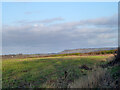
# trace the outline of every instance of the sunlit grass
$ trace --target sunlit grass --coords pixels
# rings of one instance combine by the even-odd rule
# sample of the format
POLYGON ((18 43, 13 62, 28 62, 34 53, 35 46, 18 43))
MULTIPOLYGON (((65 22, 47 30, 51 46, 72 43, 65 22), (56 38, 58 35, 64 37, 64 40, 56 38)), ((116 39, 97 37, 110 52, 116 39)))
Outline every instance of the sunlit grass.
POLYGON ((3 71, 3 88, 7 88, 12 87, 16 88, 19 87, 46 87, 50 85, 48 84, 55 84, 59 78, 64 76, 64 71, 67 71, 71 73, 70 77, 69 78, 72 82, 75 79, 79 78, 81 76, 86 73, 86 75, 88 71, 84 70, 82 74, 81 71, 82 70, 78 67, 84 64, 90 67, 101 64, 101 60, 102 61, 109 57, 107 56, 73 56, 61 56, 57 57, 50 57, 34 58, 16 59, 11 59, 3 60, 2 73, 3 71), (47 83, 48 81, 52 81, 52 83, 47 83))

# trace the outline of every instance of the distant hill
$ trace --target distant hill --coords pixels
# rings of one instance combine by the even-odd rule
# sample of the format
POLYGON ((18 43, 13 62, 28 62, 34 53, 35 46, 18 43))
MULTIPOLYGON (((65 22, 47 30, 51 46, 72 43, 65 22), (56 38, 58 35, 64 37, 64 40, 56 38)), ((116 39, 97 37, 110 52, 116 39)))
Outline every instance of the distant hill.
MULTIPOLYGON (((27 58, 40 57, 50 57, 48 56, 53 55, 66 54, 79 53, 85 53, 94 52, 108 50, 114 50, 118 48, 84 48, 82 49, 75 49, 65 50, 57 53, 53 53, 39 54, 12 54, 6 55, 2 55, 2 59, 15 58, 27 58)), ((0 55, 0 57, 1 57, 1 56, 0 55)))
POLYGON ((59 52, 59 54, 63 54, 74 53, 86 53, 99 51, 108 50, 114 50, 118 48, 85 48, 83 49, 77 49, 65 50, 61 52, 59 52))

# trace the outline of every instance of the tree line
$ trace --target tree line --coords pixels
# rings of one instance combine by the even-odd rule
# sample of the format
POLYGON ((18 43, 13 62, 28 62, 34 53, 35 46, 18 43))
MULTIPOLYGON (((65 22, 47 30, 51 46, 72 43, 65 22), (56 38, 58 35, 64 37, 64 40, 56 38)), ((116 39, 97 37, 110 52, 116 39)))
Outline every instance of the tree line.
POLYGON ((62 54, 50 55, 53 56, 66 56, 75 55, 79 56, 86 55, 100 55, 109 54, 113 54, 118 50, 116 49, 114 50, 108 50, 98 51, 85 53, 70 53, 62 54))

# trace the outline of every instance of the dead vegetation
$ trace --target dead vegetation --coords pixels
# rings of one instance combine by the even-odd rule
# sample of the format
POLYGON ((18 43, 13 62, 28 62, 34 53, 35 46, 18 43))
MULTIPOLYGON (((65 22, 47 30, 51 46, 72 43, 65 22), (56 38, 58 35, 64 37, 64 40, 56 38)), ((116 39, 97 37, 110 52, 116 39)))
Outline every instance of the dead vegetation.
POLYGON ((68 86, 68 88, 94 88, 98 86, 100 82, 102 82, 103 81, 106 74, 106 69, 100 68, 96 68, 98 69, 95 69, 92 71, 93 72, 88 75, 81 77, 77 80, 72 83, 71 82, 68 86))
MULTIPOLYGON (((109 61, 107 64, 101 65, 98 67, 97 67, 93 70, 85 65, 84 65, 80 67, 81 69, 92 70, 92 74, 91 72, 89 75, 82 77, 81 77, 77 80, 72 83, 71 82, 68 86, 68 88, 120 88, 120 76, 119 78, 120 74, 120 70, 116 72, 112 75, 111 74, 109 70, 111 70, 115 67, 119 67, 118 68, 120 67, 120 63, 117 61, 116 63, 116 58, 114 54, 114 57, 112 57, 106 60, 109 61), (117 77, 117 79, 114 78, 117 77)), ((114 69, 113 71, 115 71, 114 69)))

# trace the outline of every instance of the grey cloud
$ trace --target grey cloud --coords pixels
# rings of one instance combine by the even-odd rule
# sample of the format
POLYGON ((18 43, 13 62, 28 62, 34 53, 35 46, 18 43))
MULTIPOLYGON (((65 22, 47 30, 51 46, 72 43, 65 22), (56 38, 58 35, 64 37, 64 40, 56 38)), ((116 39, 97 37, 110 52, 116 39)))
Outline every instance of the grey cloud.
POLYGON ((58 21, 63 21, 64 19, 60 17, 57 17, 55 18, 42 20, 32 21, 25 20, 17 21, 17 23, 23 24, 27 24, 40 23, 52 23, 58 21))
POLYGON ((6 42, 2 44, 8 43, 10 43, 6 45, 10 45, 10 44, 14 45, 15 43, 19 45, 23 44, 24 45, 25 43, 29 45, 29 44, 33 43, 32 44, 36 43, 34 44, 41 43, 53 43, 66 42, 70 40, 78 40, 79 42, 80 38, 82 39, 86 38, 85 39, 97 37, 98 34, 100 36, 98 37, 99 39, 102 34, 102 36, 106 35, 105 36, 110 34, 111 36, 111 33, 114 34, 117 32, 115 31, 110 28, 101 28, 103 29, 97 28, 75 28, 71 29, 62 27, 59 28, 57 25, 57 27, 53 25, 54 26, 48 27, 49 26, 41 28, 40 27, 36 28, 31 26, 32 27, 25 27, 19 28, 19 27, 17 28, 16 26, 16 30, 10 30, 12 31, 7 30, 3 31, 3 42, 6 42), (108 31, 110 30, 111 32, 108 31))
MULTIPOLYGON (((104 27, 103 26, 107 27, 105 26, 110 27, 117 27, 118 23, 118 17, 115 13, 115 15, 107 17, 103 17, 91 19, 78 21, 67 22, 63 23, 55 24, 57 26, 61 25, 59 26, 69 27, 73 27, 80 26, 89 25, 100 26, 104 27)), ((23 24, 31 24, 36 23, 37 24, 41 23, 46 24, 50 24, 57 21, 61 21, 65 20, 61 17, 57 17, 55 18, 42 20, 32 21, 24 20, 18 21, 18 23, 23 24)))
MULTIPOLYGON (((111 19, 109 18, 110 20, 108 20, 108 19, 102 23, 101 19, 94 19, 91 21, 91 19, 83 22, 90 25, 90 20, 92 24, 95 27, 91 27, 88 25, 82 25, 83 21, 73 22, 66 22, 57 24, 43 25, 38 25, 40 24, 34 25, 36 23, 32 22, 31 22, 32 24, 21 25, 9 26, 3 26, 3 50, 5 53, 8 48, 9 46, 9 49, 13 49, 11 52, 14 52, 15 47, 18 48, 21 48, 22 50, 21 51, 24 52, 28 49, 31 48, 31 52, 35 52, 36 48, 38 48, 37 52, 42 53, 42 52, 46 52, 46 53, 51 51, 56 52, 66 49, 76 48, 93 47, 108 46, 113 46, 117 45, 117 27, 113 27, 109 26, 113 24, 110 23, 107 23, 107 20, 110 21, 111 19), (105 27, 97 27, 98 23, 100 25, 108 25, 105 27), (87 23, 88 21, 89 21, 89 23, 87 23)), ((53 18, 55 19, 44 20, 41 22, 50 22, 55 21, 60 19, 56 18, 53 18)), ((113 25, 115 25, 114 22, 113 25)), ((20 51, 20 49, 19 49, 19 53, 20 51)))
POLYGON ((28 11, 24 12, 24 14, 28 15, 40 13, 40 11, 28 11))
MULTIPOLYGON (((79 26, 85 25, 89 25, 100 26, 104 27, 102 26, 112 27, 116 27, 118 24, 118 17, 115 13, 115 15, 108 17, 104 17, 91 19, 78 21, 73 22, 69 22, 65 24, 68 26, 76 26, 81 25, 79 26)), ((63 25, 64 27, 64 24, 63 25)))
POLYGON ((85 20, 81 21, 81 24, 86 25, 96 25, 109 26, 117 26, 118 21, 118 17, 115 13, 115 15, 109 17, 105 17, 93 19, 85 20))
POLYGON ((26 12, 23 12, 28 15, 29 15, 33 13, 34 12, 28 12, 30 11, 26 12))
POLYGON ((48 19, 40 21, 43 23, 50 23, 55 21, 59 21, 64 20, 63 18, 59 17, 58 18, 48 19))

